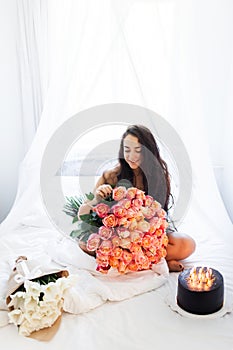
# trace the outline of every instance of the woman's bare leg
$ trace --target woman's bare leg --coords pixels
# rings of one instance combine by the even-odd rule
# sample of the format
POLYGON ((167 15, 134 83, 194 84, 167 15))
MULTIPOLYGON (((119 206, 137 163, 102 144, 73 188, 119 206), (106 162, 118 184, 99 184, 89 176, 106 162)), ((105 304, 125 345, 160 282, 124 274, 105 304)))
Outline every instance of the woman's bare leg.
POLYGON ((194 240, 189 236, 185 234, 176 232, 172 232, 168 233, 169 242, 167 248, 167 254, 166 258, 168 265, 170 271, 178 272, 183 270, 183 265, 178 261, 184 259, 190 256, 195 250, 196 245, 194 240))

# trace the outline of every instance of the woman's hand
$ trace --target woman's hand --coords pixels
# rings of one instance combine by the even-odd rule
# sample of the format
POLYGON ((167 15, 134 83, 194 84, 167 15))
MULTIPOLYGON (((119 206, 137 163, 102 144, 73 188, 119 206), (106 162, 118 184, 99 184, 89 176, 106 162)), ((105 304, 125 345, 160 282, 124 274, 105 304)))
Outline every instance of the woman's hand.
POLYGON ((111 195, 112 191, 112 187, 110 185, 106 184, 101 184, 103 185, 98 186, 95 193, 95 197, 97 201, 101 201, 99 200, 104 199, 110 195, 111 195))

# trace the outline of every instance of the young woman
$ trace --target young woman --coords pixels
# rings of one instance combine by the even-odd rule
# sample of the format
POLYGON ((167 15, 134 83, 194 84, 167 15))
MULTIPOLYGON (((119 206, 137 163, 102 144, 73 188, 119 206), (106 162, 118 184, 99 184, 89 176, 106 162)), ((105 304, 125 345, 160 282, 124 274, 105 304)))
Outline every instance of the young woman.
MULTIPOLYGON (((170 190, 170 180, 167 165, 160 155, 158 147, 154 137, 148 128, 142 125, 130 125, 122 136, 118 157, 119 163, 115 168, 105 171, 97 182, 94 192, 96 197, 91 201, 82 205, 79 211, 79 215, 85 214, 90 212, 91 206, 96 204, 102 199, 111 194, 112 186, 123 184, 128 182, 128 184, 144 191, 155 198, 161 205, 165 211, 168 211, 169 199, 171 195, 170 190)), ((193 253, 195 249, 195 242, 188 234, 179 233, 174 229, 168 227, 167 232, 169 240, 167 248, 167 254, 166 258, 170 271, 179 271, 183 270, 183 266, 179 260, 183 260, 193 253)))

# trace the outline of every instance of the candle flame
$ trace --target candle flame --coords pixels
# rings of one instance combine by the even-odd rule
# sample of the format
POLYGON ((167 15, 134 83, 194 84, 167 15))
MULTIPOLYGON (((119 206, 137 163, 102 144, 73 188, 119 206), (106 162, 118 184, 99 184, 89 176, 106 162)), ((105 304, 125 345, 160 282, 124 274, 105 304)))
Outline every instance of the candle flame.
POLYGON ((193 289, 202 290, 208 290, 212 287, 214 280, 212 269, 207 267, 198 267, 200 268, 193 267, 190 271, 188 279, 189 286, 193 289))

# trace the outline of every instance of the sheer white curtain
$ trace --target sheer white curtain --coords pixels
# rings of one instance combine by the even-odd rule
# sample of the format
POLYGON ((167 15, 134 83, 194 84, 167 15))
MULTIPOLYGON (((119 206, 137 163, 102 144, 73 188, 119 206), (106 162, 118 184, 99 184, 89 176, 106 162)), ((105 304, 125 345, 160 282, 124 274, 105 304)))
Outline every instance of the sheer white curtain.
MULTIPOLYGON (((63 122, 81 110, 101 104, 117 102, 139 105, 155 111, 166 119, 177 131, 188 150, 193 169, 193 203, 201 208, 202 214, 207 216, 214 227, 220 228, 224 220, 226 233, 232 232, 232 228, 219 194, 212 169, 213 164, 223 167, 223 194, 230 213, 232 209, 231 197, 227 195, 233 188, 228 178, 232 171, 231 159, 225 156, 222 138, 224 132, 229 133, 228 121, 232 105, 230 98, 233 77, 230 57, 232 53, 231 35, 232 31, 232 3, 228 1, 193 1, 158 0, 153 1, 133 0, 101 0, 69 1, 65 0, 35 1, 23 0, 18 3, 19 25, 19 44, 23 49, 19 57, 21 72, 22 97, 23 109, 27 115, 32 114, 39 126, 31 147, 22 164, 19 190, 16 203, 9 216, 2 225, 2 233, 7 228, 12 227, 31 211, 36 210, 40 196, 39 179, 40 162, 47 143, 54 132, 63 122), (224 115, 223 123, 218 122, 220 113, 224 115), (30 97, 28 102, 26 96, 30 97)), ((230 151, 232 147, 232 139, 225 137, 224 141, 230 151)), ((198 230, 198 219, 193 227, 198 230)))

